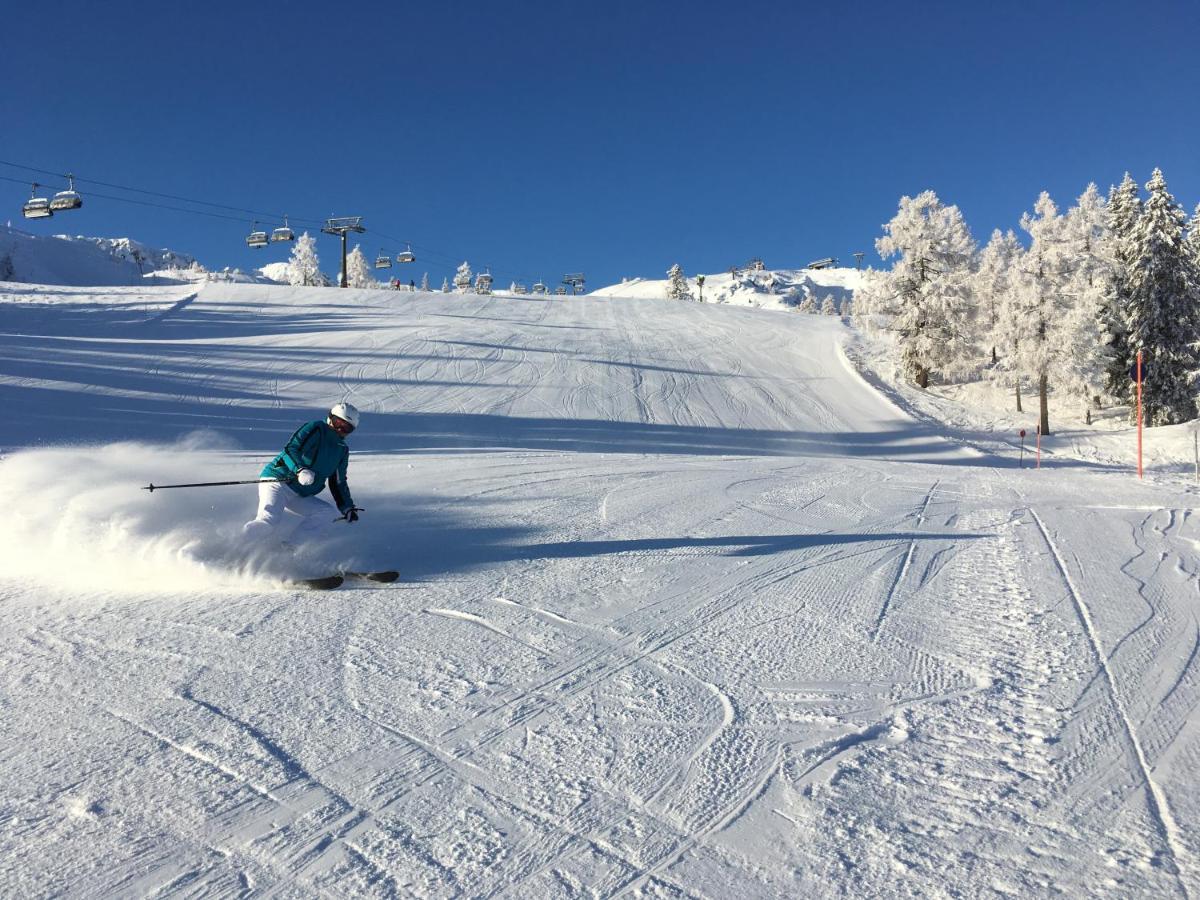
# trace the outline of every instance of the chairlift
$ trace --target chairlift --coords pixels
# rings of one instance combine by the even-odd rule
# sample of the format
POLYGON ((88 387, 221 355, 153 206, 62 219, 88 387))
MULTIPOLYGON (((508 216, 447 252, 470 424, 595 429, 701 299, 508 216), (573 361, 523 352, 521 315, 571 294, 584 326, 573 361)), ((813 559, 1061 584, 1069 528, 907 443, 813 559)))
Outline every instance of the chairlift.
POLYGON ((417 261, 415 255, 411 249, 411 244, 406 244, 406 250, 401 252, 397 255, 396 260, 399 263, 409 263, 417 261))
POLYGON ((382 248, 381 248, 380 252, 375 261, 375 268, 377 269, 390 268, 392 264, 390 256, 386 254, 382 248))
POLYGON ((288 217, 284 214, 284 224, 274 229, 271 234, 270 239, 271 242, 283 242, 294 241, 296 238, 294 232, 288 225, 288 217))
POLYGON ((269 242, 268 233, 264 230, 255 230, 258 222, 253 222, 251 232, 245 240, 249 248, 261 248, 266 246, 269 242))
POLYGON ((73 175, 67 174, 69 185, 67 190, 56 193, 50 203, 50 210, 56 212, 81 208, 83 204, 82 197, 74 190, 73 175))
POLYGON ((31 198, 23 205, 23 214, 25 218, 38 218, 49 217, 53 215, 50 200, 44 197, 40 198, 36 196, 39 183, 33 183, 32 186, 31 198))

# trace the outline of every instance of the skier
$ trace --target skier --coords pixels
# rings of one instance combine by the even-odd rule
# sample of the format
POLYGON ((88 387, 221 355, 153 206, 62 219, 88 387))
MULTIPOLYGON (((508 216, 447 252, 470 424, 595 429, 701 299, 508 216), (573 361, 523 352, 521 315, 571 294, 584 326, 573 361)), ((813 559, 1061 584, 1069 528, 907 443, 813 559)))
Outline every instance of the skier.
POLYGON ((332 406, 325 421, 315 420, 304 425, 293 434, 280 454, 263 468, 261 477, 281 480, 259 484, 259 506, 256 518, 244 524, 244 535, 253 540, 260 540, 272 535, 283 522, 285 509, 302 518, 289 537, 292 543, 308 540, 334 519, 332 505, 317 497, 327 482, 338 511, 348 523, 357 522, 359 510, 354 504, 347 481, 349 450, 343 439, 359 425, 360 413, 352 404, 343 402, 332 406))

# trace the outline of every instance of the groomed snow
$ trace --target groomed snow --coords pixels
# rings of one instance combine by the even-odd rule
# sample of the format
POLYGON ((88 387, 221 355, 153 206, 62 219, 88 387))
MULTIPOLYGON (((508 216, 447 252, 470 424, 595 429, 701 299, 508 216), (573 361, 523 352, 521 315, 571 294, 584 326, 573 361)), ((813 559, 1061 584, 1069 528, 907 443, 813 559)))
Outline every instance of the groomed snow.
POLYGON ((1017 468, 1016 448, 907 414, 903 395, 886 396, 853 367, 852 335, 837 318, 650 299, 494 297, 208 283, 204 286, 72 291, 0 285, 0 377, 9 424, 0 471, 0 638, 0 823, 0 894, 398 896, 1186 896, 1200 889, 1200 810, 1193 776, 1200 758, 1195 489, 1170 465, 1140 484, 1120 460, 1048 459, 1044 469, 1017 468), (143 492, 143 484, 251 478, 297 426, 345 396, 364 409, 349 475, 363 521, 334 527, 321 551, 253 556, 240 547, 239 525, 254 512, 254 487, 143 492), (306 594, 280 585, 281 575, 339 564, 399 567, 403 581, 306 594))

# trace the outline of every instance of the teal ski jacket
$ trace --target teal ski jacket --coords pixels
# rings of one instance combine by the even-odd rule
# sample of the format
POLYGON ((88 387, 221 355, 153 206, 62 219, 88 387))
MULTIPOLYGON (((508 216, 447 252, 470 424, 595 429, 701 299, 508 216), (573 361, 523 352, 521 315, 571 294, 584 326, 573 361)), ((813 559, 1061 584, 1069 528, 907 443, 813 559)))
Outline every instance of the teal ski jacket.
POLYGON ((286 480, 287 486, 301 496, 313 496, 320 493, 327 483, 339 511, 344 513, 355 505, 347 482, 349 450, 341 435, 324 421, 315 420, 304 425, 293 434, 280 454, 263 468, 260 477, 286 480), (295 479, 296 473, 303 468, 311 469, 316 477, 312 485, 300 485, 295 479))

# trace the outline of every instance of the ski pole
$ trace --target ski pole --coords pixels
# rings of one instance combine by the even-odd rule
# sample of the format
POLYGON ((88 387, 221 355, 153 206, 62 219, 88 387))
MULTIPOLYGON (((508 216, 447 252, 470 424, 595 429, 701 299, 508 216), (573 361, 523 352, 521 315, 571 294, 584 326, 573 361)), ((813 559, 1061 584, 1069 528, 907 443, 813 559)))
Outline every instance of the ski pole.
POLYGON ((225 481, 181 484, 159 485, 151 484, 142 488, 151 492, 164 489, 222 486, 263 483, 274 483, 287 482, 294 479, 290 478, 274 478, 232 481, 225 481))

